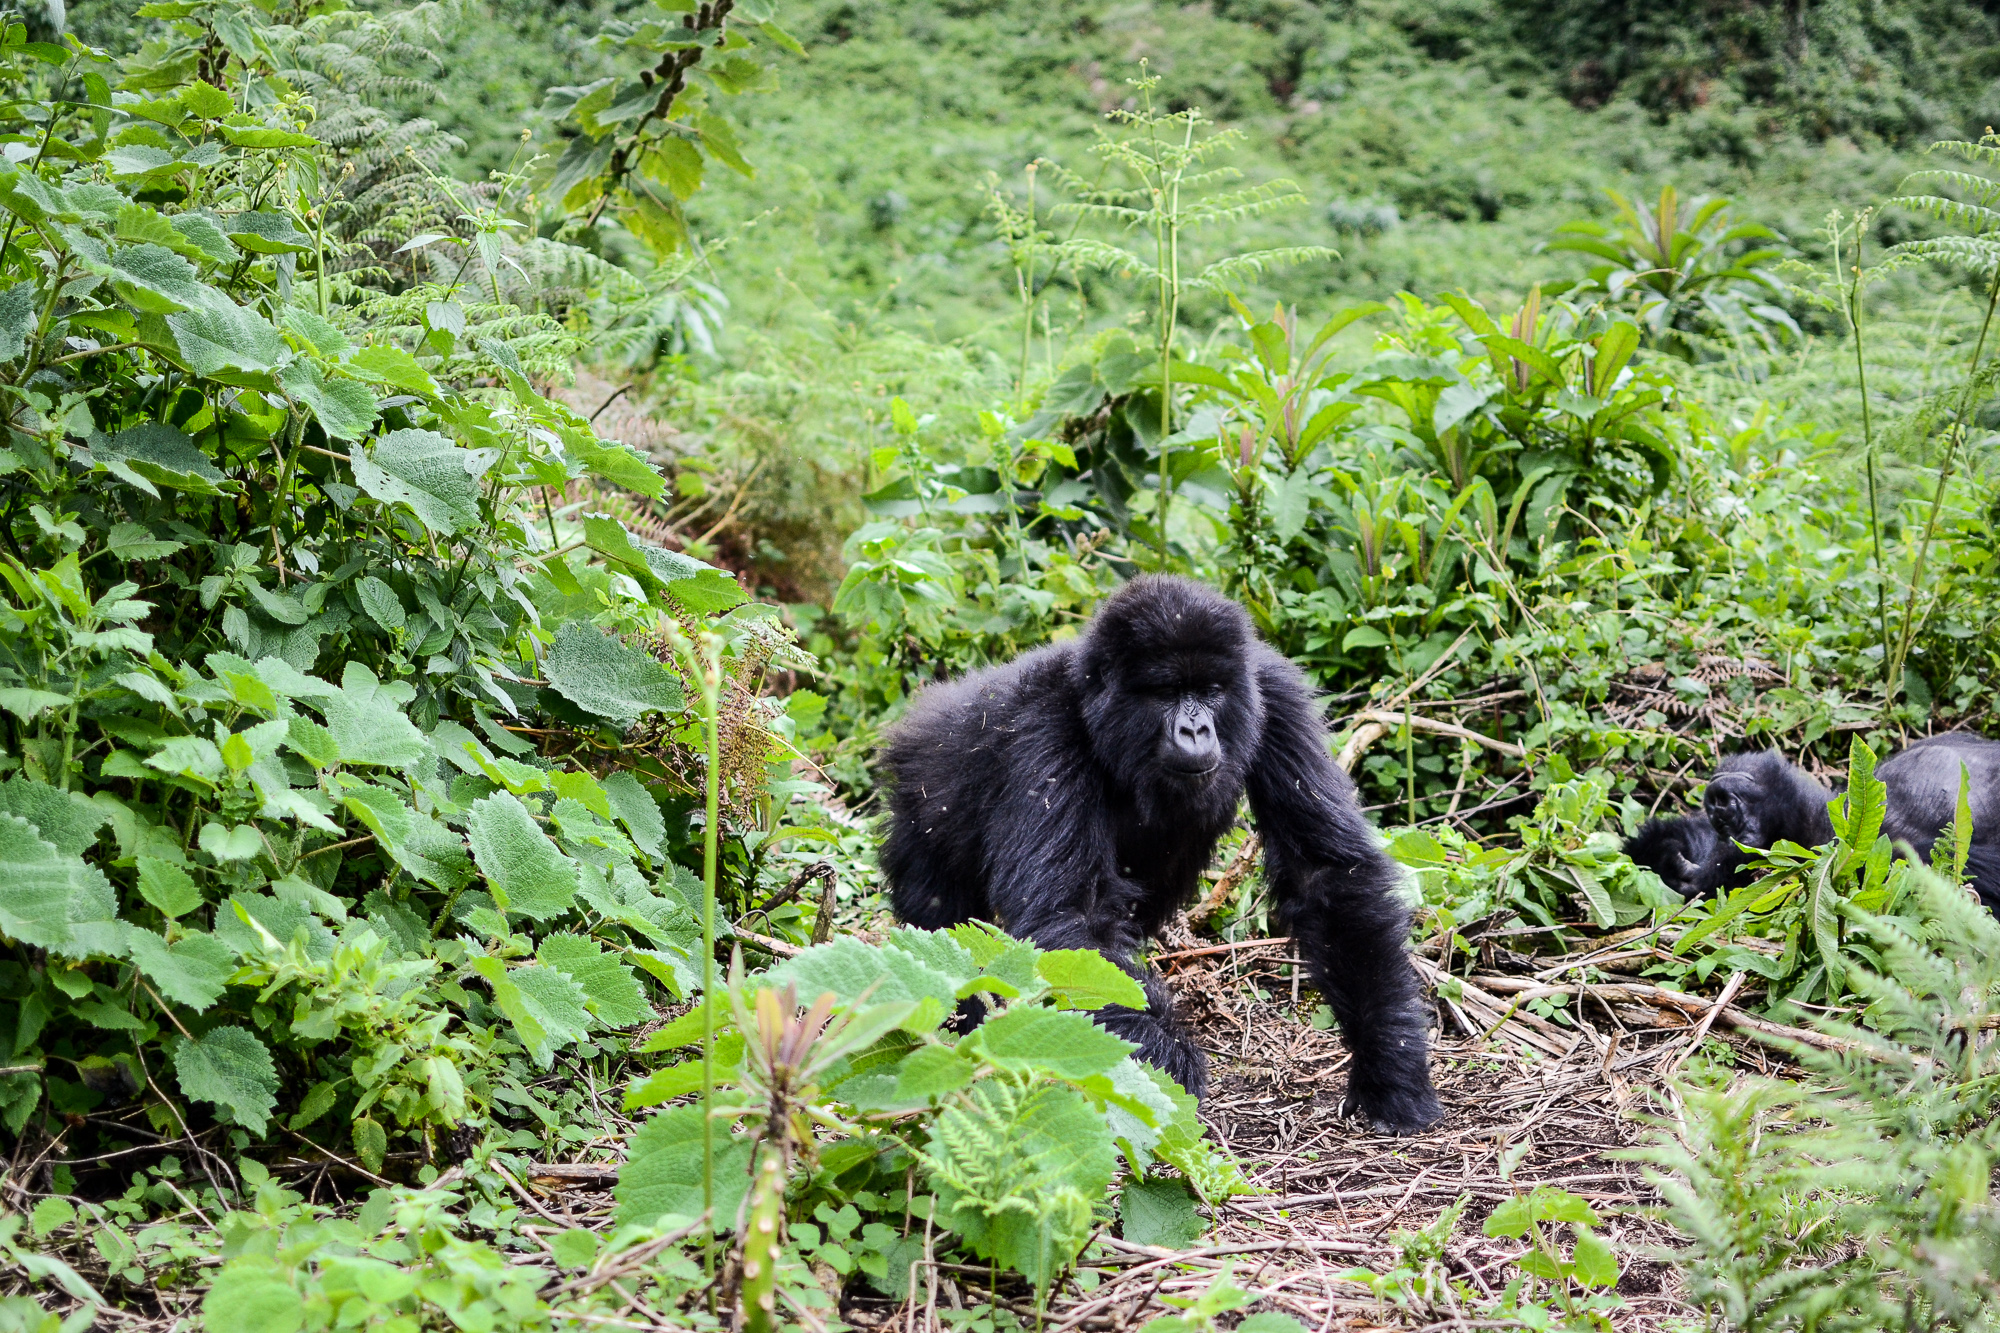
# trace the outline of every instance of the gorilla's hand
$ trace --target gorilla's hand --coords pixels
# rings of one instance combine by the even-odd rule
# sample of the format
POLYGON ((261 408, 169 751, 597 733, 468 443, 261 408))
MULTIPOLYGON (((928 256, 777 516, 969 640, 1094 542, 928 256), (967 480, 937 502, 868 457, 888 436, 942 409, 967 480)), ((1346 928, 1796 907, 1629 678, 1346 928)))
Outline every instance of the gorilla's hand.
POLYGON ((1757 814, 1763 800, 1762 785, 1753 773, 1735 771, 1721 773, 1708 785, 1704 798, 1704 808, 1717 834, 1726 841, 1762 847, 1760 821, 1757 814))

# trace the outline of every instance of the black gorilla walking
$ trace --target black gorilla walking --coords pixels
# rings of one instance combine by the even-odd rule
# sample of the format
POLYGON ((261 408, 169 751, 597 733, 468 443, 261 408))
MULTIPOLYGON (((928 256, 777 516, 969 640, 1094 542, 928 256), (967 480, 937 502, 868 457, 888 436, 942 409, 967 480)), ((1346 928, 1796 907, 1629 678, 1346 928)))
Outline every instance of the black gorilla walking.
MULTIPOLYGON (((1685 897, 1701 897, 1741 886, 1749 880, 1743 846, 1767 849, 1782 839, 1812 847, 1828 842, 1834 834, 1825 808, 1833 792, 1775 751, 1727 758, 1705 790, 1702 814, 1648 821, 1626 844, 1626 853, 1685 897)), ((1881 761, 1874 770, 1887 789, 1883 833, 1926 858, 1938 835, 1953 820, 1962 766, 1968 777, 1974 839, 1966 876, 1986 906, 2000 912, 2000 743, 1967 733, 1949 733, 1921 739, 1881 761)))
POLYGON ((1348 1102, 1382 1128, 1413 1131, 1443 1115, 1428 1077, 1426 1016, 1405 951, 1409 913, 1396 894, 1398 875, 1356 806, 1352 783, 1328 756, 1322 723, 1304 679, 1291 663, 1255 639, 1246 613, 1216 593, 1182 578, 1137 579, 1105 602, 1082 637, 924 691, 891 735, 885 752, 894 821, 882 856, 900 918, 933 929, 981 917, 1045 948, 1094 948, 1143 979, 1150 1006, 1102 1010, 1098 1018, 1198 1096, 1206 1089, 1206 1059, 1176 1017, 1162 977, 1136 963, 1141 944, 1195 895, 1201 873, 1246 791, 1264 841, 1266 881, 1353 1053, 1348 1102))

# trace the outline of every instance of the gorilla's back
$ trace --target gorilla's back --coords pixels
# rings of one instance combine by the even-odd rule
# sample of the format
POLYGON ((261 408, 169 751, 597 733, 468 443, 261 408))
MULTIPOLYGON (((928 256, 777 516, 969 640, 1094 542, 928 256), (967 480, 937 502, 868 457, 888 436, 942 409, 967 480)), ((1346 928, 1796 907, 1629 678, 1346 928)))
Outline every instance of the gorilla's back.
POLYGON ((990 915, 985 869, 990 862, 983 835, 997 823, 987 813, 1015 783, 1023 749, 1036 749, 1039 730, 1069 724, 1073 646, 1059 643, 1030 652, 1012 662, 924 688, 888 734, 882 754, 890 787, 891 829, 882 849, 882 866, 891 883, 897 915, 914 926, 935 929, 990 915))
POLYGON ((1908 842, 1920 853, 1926 853, 1937 835, 1954 817, 1962 766, 1968 777, 1975 840, 1984 844, 2000 843, 2000 743, 1968 733, 1948 733, 1919 740, 1879 764, 1876 775, 1889 789, 1889 813, 1882 830, 1894 839, 1908 842))

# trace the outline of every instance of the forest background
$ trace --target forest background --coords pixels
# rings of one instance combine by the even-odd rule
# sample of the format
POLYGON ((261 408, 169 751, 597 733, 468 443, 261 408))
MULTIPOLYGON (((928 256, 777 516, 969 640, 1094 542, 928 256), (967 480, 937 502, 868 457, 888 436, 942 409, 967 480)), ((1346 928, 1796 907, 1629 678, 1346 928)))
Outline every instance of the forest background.
MULTIPOLYGON (((0 1121, 11 1144, 0 1321, 45 1333, 127 1321, 272 1333, 324 1328, 828 1327, 908 1318, 985 1331, 1030 1322, 1171 1251, 1190 1255, 1158 1333, 1214 1329, 1256 1300, 1197 1250, 1253 1185, 1182 1093, 1086 1018, 1137 991, 1096 956, 891 928, 874 867, 874 745, 922 683, 1072 635, 1123 578, 1164 568, 1224 587, 1323 689, 1339 755, 1412 878, 1420 962, 1467 1049, 1591 1033, 1549 974, 1709 1015, 1664 1073, 1646 1148, 1669 1246, 1645 1254, 1556 1184, 1370 1238, 1341 1280, 1380 1318, 1433 1326, 1638 1327, 1620 1273, 1667 1262, 1680 1308, 1716 1327, 1988 1328, 2000 1221, 1991 1205, 2000 931, 1958 888, 1977 830, 1964 812, 1927 867, 1891 860, 1872 761, 1933 730, 1992 731, 2000 642, 1992 318, 2000 291, 2000 13, 1972 3, 1021 3, 82 3, 7 26, 0 362, 8 408, 0 770, 0 1121), (1772 848, 1747 889, 1686 905, 1618 849, 1646 816, 1687 810, 1721 754, 1768 745, 1846 787, 1826 846, 1772 848), (1734 1013, 1787 1061, 1754 1074, 1709 1029, 1734 1013), (546 1185, 618 1183, 599 1212, 551 1214, 546 1185), (1455 1236, 1506 1246, 1499 1282, 1449 1263, 1455 1236), (973 993, 1005 1011, 969 1035, 943 1023, 973 993), (1488 1012, 1496 970, 1520 997, 1488 1012)), ((1271 935, 1248 824, 1232 832, 1177 948, 1235 950, 1271 935)), ((1292 976, 1280 1023, 1324 1029, 1331 1018, 1292 976)), ((1254 1333, 1297 1327, 1272 1303, 1241 1320, 1254 1333)))

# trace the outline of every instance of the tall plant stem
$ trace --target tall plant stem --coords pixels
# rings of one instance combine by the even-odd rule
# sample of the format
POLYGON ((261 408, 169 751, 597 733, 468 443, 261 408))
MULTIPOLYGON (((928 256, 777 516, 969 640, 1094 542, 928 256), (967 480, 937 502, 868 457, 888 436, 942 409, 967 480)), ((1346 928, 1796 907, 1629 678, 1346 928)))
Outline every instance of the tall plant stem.
POLYGON ((703 1160, 704 1211, 710 1215, 709 1236, 712 1256, 714 1230, 713 1207, 714 1173, 713 1116, 714 1065, 715 906, 717 893, 719 822, 719 720, 720 664, 705 652, 702 677, 706 732, 705 820, 703 854, 703 1031, 702 1054, 703 1160))
POLYGON ((2000 300, 2000 263, 1996 263, 1994 274, 1989 284, 1986 307, 1966 381, 1954 418, 1914 564, 1891 676, 1892 688, 1900 689, 1902 669, 1916 632, 1916 601, 1925 570, 1928 550, 1933 538, 1975 390, 1984 350, 2000 300))
MULTIPOLYGON (((1885 706, 1892 705, 1898 682, 1892 677, 1891 646, 1886 606, 1886 570, 1882 553, 1876 458, 1872 432, 1872 415, 1865 368, 1863 311, 1862 248, 1869 211, 1864 210, 1856 216, 1854 261, 1850 268, 1852 277, 1848 290, 1849 317, 1853 334, 1864 438, 1864 462, 1869 503, 1869 524, 1875 569, 1878 621, 1883 651, 1885 706)), ((1836 224, 1835 261, 1838 265, 1838 237, 1836 224)))

